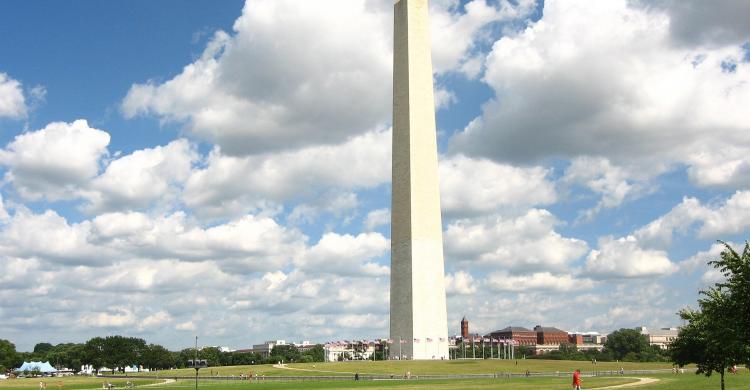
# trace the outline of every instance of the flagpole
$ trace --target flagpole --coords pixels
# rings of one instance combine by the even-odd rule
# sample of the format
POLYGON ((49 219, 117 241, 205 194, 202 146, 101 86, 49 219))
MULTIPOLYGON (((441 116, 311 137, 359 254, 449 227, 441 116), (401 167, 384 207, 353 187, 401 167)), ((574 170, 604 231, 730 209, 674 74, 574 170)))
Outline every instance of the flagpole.
POLYGON ((402 345, 402 339, 403 338, 399 337, 399 360, 401 360, 402 356, 401 343, 402 345))

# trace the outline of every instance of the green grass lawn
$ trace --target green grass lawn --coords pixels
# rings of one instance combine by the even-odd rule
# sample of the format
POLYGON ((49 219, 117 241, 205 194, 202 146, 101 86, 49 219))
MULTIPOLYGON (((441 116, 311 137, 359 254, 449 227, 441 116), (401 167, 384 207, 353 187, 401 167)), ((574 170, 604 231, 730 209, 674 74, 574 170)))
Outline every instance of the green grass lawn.
MULTIPOLYGON (((128 379, 103 378, 87 377, 63 377, 59 378, 53 377, 45 378, 24 378, 4 380, 0 381, 0 390, 38 390, 40 381, 47 383, 47 390, 65 390, 88 389, 100 389, 103 382, 109 382, 119 388, 124 388, 128 379)), ((161 381, 144 379, 131 380, 137 386, 158 383, 161 381)))
MULTIPOLYGON (((543 390, 570 389, 570 377, 555 378, 539 377, 498 379, 448 380, 406 380, 362 381, 356 382, 352 380, 324 381, 288 381, 284 382, 242 381, 201 381, 200 390, 256 390, 267 389, 271 390, 300 389, 358 389, 369 388, 385 390, 429 389, 448 390, 490 389, 509 390, 543 390)), ((718 376, 706 377, 690 373, 674 374, 645 375, 645 377, 660 379, 656 384, 636 386, 632 389, 645 390, 711 390, 720 388, 718 376)), ((635 378, 625 377, 583 377, 584 389, 589 390, 627 383, 635 382, 635 378)), ((736 390, 750 390, 750 373, 742 371, 739 375, 726 375, 727 389, 736 390)), ((193 381, 183 380, 176 383, 149 389, 150 390, 193 390, 193 381)))
MULTIPOLYGON (((654 363, 600 362, 595 365, 590 362, 582 361, 571 361, 524 359, 518 360, 518 364, 512 360, 483 360, 418 361, 359 361, 345 362, 294 364, 288 364, 289 369, 281 369, 268 365, 217 367, 212 367, 200 370, 200 376, 221 376, 247 374, 251 372, 255 375, 280 376, 305 376, 350 375, 354 373, 384 375, 402 375, 408 371, 413 375, 468 374, 487 374, 504 372, 523 373, 527 370, 534 372, 570 372, 579 368, 583 373, 597 371, 617 371, 621 368, 628 370, 643 370, 666 369, 672 368, 670 363, 654 363)), ((146 373, 145 375, 162 377, 167 378, 173 376, 194 376, 194 369, 180 369, 146 373)))
MULTIPOLYGON (((201 382, 199 390, 246 390, 267 389, 271 390, 298 389, 358 389, 369 388, 386 390, 391 389, 401 390, 416 389, 461 390, 473 389, 530 390, 547 390, 570 389, 570 380, 566 378, 516 378, 512 379, 486 379, 464 380, 400 380, 360 381, 349 380, 327 381, 289 381, 285 382, 239 381, 231 381, 201 382)), ((634 382, 635 378, 587 378, 586 383, 589 389, 611 385, 615 385, 634 382)), ((193 382, 186 380, 152 390, 191 390, 195 388, 193 382)))

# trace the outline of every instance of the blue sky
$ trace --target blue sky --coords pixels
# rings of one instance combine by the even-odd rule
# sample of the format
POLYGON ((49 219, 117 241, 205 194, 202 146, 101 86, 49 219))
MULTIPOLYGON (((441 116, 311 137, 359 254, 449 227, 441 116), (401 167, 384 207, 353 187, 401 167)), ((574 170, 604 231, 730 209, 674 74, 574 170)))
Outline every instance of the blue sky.
MULTIPOLYGON (((102 334, 131 334, 173 348, 185 347, 196 333, 208 344, 242 348, 266 339, 323 340, 387 337, 388 311, 392 7, 391 0, 249 0, 243 1, 3 2, 0 6, 0 196, 0 334, 27 351, 37 342, 77 342, 102 334)), ((740 16, 749 13, 748 5, 720 0, 707 7, 700 1, 538 1, 432 0, 431 10, 450 335, 458 332, 458 322, 465 314, 475 331, 542 324, 574 331, 609 331, 622 327, 680 325, 674 312, 695 302, 697 291, 718 279, 705 263, 721 251, 715 240, 743 244, 750 228, 750 133, 745 111, 750 102, 749 28, 740 16)))

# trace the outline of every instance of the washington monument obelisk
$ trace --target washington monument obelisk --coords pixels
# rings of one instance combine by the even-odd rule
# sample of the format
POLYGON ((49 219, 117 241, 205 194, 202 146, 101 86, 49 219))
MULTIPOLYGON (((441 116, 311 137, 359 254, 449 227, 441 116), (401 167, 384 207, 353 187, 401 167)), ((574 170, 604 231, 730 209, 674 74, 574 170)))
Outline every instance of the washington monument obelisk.
POLYGON ((429 27, 428 0, 399 0, 395 5, 394 36, 393 140, 392 177, 390 335, 392 342, 390 356, 410 359, 448 359, 447 319, 440 201, 430 36, 429 27))

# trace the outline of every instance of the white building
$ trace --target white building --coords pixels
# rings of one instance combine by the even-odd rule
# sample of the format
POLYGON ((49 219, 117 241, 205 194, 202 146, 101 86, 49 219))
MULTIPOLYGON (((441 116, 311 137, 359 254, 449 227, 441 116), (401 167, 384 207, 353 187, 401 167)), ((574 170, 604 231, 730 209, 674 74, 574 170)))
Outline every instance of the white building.
POLYGON ((670 344, 676 340, 679 332, 679 328, 675 327, 665 328, 661 328, 657 330, 650 330, 645 327, 637 327, 636 330, 648 337, 649 345, 655 345, 662 349, 667 349, 670 344))
POLYGON ((262 358, 268 358, 271 354, 274 347, 278 345, 287 345, 286 340, 276 340, 274 341, 265 341, 264 343, 260 344, 253 345, 249 352, 255 353, 259 354, 262 358))

